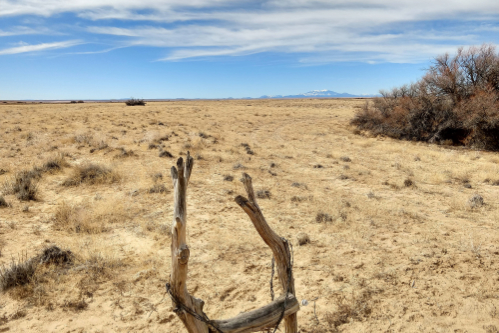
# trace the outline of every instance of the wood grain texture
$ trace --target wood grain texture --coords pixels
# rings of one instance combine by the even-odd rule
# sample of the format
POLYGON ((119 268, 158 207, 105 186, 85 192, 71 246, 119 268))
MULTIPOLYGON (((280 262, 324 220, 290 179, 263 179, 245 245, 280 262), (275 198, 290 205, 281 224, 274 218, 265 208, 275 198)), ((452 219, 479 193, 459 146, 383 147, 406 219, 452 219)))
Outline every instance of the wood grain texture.
MULTIPOLYGON (((232 318, 224 320, 216 320, 212 322, 222 331, 226 333, 244 333, 255 332, 275 327, 281 315, 284 305, 285 299, 284 295, 282 295, 272 302, 262 307, 252 311, 242 313, 232 318)), ((286 301, 286 306, 285 317, 295 313, 299 310, 299 304, 294 295, 288 293, 286 301)))
POLYGON ((283 292, 281 296, 272 302, 258 309, 244 313, 230 319, 210 321, 203 311, 204 302, 190 295, 187 290, 187 277, 190 252, 186 239, 187 218, 186 199, 187 189, 193 166, 193 160, 188 152, 185 161, 179 157, 176 167, 171 167, 171 174, 174 190, 174 208, 172 228, 171 259, 171 273, 169 287, 172 294, 172 299, 174 310, 183 323, 189 333, 209 333, 213 332, 236 333, 244 333, 255 332, 274 327, 284 318, 285 322, 286 333, 297 333, 297 318, 296 313, 299 309, 299 305, 294 293, 295 293, 290 250, 286 240, 278 236, 267 223, 256 201, 250 175, 243 174, 243 183, 250 200, 237 196, 236 201, 248 215, 262 238, 272 251, 276 262, 279 278, 283 292), (199 320, 188 311, 193 312, 204 320, 199 320))

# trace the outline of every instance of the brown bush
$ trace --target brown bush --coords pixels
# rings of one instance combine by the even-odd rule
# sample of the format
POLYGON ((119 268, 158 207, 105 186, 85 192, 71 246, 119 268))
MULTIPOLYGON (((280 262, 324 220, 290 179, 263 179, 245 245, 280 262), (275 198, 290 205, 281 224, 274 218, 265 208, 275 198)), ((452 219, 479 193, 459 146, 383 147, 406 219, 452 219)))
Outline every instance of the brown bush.
POLYGON ((381 91, 381 97, 375 98, 372 104, 366 104, 355 116, 351 123, 361 130, 368 130, 376 134, 381 134, 400 139, 438 143, 448 143, 491 150, 499 150, 499 56, 494 46, 485 44, 480 47, 460 48, 454 58, 447 54, 436 57, 432 65, 422 79, 415 83, 386 91, 381 91))
POLYGON ((107 184, 119 181, 120 177, 117 173, 112 170, 102 166, 95 164, 87 164, 75 167, 71 176, 63 182, 63 186, 77 186, 83 183, 92 185, 97 184, 107 184))
POLYGON ((145 106, 146 104, 144 100, 142 99, 136 99, 132 97, 132 98, 128 100, 125 102, 127 106, 145 106))

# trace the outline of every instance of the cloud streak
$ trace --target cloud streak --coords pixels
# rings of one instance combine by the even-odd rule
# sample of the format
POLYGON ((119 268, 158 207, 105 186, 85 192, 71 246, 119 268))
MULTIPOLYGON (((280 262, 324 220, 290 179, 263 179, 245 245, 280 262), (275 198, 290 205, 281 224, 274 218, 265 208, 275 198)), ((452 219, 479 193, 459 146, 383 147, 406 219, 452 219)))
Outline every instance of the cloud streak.
POLYGON ((54 49, 66 48, 81 44, 83 43, 78 40, 70 40, 68 41, 57 42, 49 43, 44 43, 32 45, 25 45, 4 49, 0 50, 0 55, 10 55, 24 53, 37 52, 54 49))
POLYGON ((345 0, 264 0, 260 2, 228 0, 100 0, 75 0, 71 1, 55 0, 20 0, 16 1, 0 0, 0 16, 38 15, 47 17, 62 13, 72 13, 79 17, 78 26, 87 26, 86 32, 93 36, 107 36, 109 42, 117 46, 145 46, 165 48, 165 56, 158 60, 171 61, 203 57, 238 56, 263 52, 295 54, 299 63, 316 63, 338 61, 395 62, 420 62, 442 52, 455 50, 456 46, 488 42, 499 42, 499 38, 490 36, 498 30, 499 8, 496 0, 439 0, 398 0, 359 0, 354 2, 345 0), (100 20, 106 20, 107 26, 102 26, 100 20), (109 20, 116 20, 116 24, 108 24, 109 20), (483 27, 476 27, 478 21, 483 27))

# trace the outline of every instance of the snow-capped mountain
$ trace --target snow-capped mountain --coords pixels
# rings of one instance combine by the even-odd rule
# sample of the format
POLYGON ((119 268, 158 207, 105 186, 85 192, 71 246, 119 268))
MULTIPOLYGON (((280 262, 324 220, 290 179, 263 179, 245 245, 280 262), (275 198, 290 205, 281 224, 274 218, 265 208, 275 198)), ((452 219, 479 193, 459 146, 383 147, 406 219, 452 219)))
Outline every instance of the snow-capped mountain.
POLYGON ((270 96, 264 95, 259 98, 334 98, 357 97, 373 97, 377 95, 354 95, 346 93, 339 93, 329 90, 323 89, 325 90, 315 90, 300 94, 294 95, 280 95, 270 96))

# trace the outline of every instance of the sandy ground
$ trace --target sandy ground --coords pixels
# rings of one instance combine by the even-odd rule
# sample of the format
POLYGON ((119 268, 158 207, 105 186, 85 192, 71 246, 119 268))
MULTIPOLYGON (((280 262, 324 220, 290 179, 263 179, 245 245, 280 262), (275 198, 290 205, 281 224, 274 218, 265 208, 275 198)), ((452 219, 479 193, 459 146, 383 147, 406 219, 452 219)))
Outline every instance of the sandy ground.
POLYGON ((164 289, 170 273, 170 232, 173 204, 170 168, 188 149, 196 159, 188 193, 188 240, 191 251, 188 290, 206 302, 205 311, 211 319, 227 318, 270 302, 271 252, 259 237, 247 216, 234 201, 236 195, 245 193, 239 179, 243 171, 251 175, 256 190, 270 191, 270 198, 258 200, 273 230, 293 242, 295 283, 298 300, 307 300, 298 313, 300 332, 499 332, 499 235, 498 231, 499 159, 498 154, 411 142, 403 142, 356 132, 348 123, 364 100, 347 100, 280 100, 182 101, 149 103, 144 107, 130 107, 120 104, 0 105, 0 191, 6 192, 7 185, 19 171, 32 169, 59 155, 69 163, 59 172, 45 172, 39 180, 37 201, 19 201, 14 194, 2 195, 10 207, 0 208, 0 264, 9 265, 14 260, 33 257, 51 244, 73 251, 75 262, 68 266, 40 265, 30 283, 0 292, 0 332, 185 332, 164 289), (79 167, 92 163, 108 167, 117 178, 100 184, 62 185, 79 167), (66 225, 57 224, 57 215, 71 206, 72 218, 66 225), (312 242, 299 246, 296 235, 306 232, 312 242), (478 193, 485 204, 470 206, 469 199, 478 193), (170 152, 173 157, 159 157, 160 150, 170 152), (166 192, 150 190, 165 185, 166 192))

